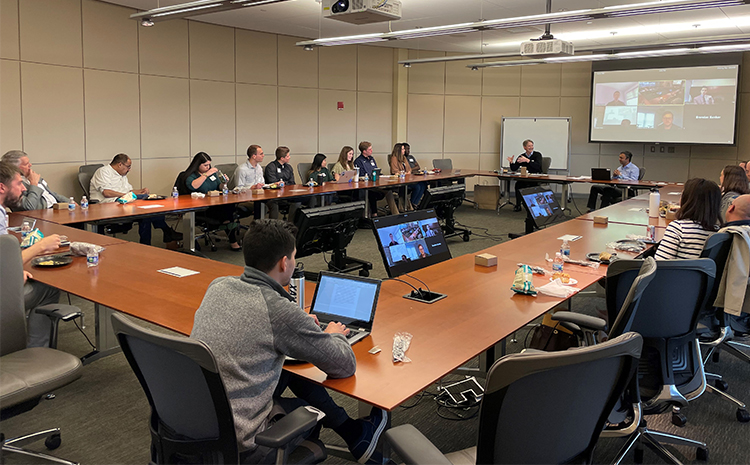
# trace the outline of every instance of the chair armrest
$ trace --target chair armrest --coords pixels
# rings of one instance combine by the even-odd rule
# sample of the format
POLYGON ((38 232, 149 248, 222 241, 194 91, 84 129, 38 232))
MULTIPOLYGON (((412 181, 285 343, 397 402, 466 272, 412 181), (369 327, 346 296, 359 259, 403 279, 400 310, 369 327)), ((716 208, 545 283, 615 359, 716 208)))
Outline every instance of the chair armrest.
POLYGON ((404 462, 405 464, 446 465, 453 465, 428 439, 411 424, 406 424, 387 430, 384 434, 385 439, 404 462))
POLYGON ((275 449, 283 447, 297 437, 313 428, 318 423, 317 414, 309 411, 303 407, 299 407, 279 420, 270 428, 255 436, 255 442, 259 445, 275 449))
POLYGON ((559 311, 552 314, 551 319, 554 321, 558 321, 573 324, 586 329, 595 330, 606 330, 607 326, 606 321, 600 318, 567 311, 559 311))
POLYGON ((100 201, 96 199, 89 199, 89 204, 95 204, 100 203, 100 201))
POLYGON ((83 314, 78 307, 62 304, 49 304, 43 306, 37 307, 34 311, 39 314, 45 315, 54 320, 71 321, 81 316, 83 314))

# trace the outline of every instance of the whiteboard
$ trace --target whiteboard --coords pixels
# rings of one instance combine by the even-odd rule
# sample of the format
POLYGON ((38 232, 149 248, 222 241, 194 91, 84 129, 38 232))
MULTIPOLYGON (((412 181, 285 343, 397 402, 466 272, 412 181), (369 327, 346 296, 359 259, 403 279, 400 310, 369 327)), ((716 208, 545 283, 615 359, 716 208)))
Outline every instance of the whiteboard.
POLYGON ((534 150, 540 152, 543 156, 552 158, 550 170, 569 170, 569 162, 571 131, 570 118, 566 117, 555 118, 511 117, 503 117, 501 128, 501 159, 503 167, 508 167, 507 157, 511 156, 515 157, 524 152, 523 147, 523 140, 532 139, 534 143, 534 150))

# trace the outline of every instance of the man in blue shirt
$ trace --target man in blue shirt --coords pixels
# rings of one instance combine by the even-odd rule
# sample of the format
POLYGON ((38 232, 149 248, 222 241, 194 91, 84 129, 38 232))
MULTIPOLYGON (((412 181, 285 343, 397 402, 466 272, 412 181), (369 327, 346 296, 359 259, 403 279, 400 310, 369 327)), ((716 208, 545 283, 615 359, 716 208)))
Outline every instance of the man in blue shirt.
MULTIPOLYGON (((596 203, 598 195, 602 196, 600 209, 620 200, 621 194, 620 189, 606 185, 596 184, 591 187, 587 207, 590 212, 596 209, 596 203)), ((632 157, 632 153, 628 151, 624 151, 619 154, 620 167, 613 172, 612 180, 618 180, 637 181, 639 178, 639 168, 631 162, 632 157)))
MULTIPOLYGON (((373 150, 371 142, 364 141, 359 144, 360 155, 354 161, 354 167, 359 169, 360 176, 367 176, 368 179, 372 179, 372 171, 377 168, 377 164, 375 160, 372 156, 373 150)), ((398 214, 399 211, 392 192, 388 190, 374 189, 370 189, 368 193, 368 199, 370 206, 370 217, 377 217, 377 201, 385 197, 392 214, 398 214)))

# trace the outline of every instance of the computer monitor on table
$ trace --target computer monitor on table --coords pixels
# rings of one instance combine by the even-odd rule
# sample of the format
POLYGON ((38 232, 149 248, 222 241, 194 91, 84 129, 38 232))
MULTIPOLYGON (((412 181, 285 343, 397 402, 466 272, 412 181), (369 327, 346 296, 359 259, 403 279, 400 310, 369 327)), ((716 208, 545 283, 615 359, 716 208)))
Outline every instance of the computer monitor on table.
POLYGON ((556 200, 554 192, 547 188, 537 186, 521 189, 520 192, 528 213, 534 224, 538 229, 557 221, 564 219, 564 212, 556 200))

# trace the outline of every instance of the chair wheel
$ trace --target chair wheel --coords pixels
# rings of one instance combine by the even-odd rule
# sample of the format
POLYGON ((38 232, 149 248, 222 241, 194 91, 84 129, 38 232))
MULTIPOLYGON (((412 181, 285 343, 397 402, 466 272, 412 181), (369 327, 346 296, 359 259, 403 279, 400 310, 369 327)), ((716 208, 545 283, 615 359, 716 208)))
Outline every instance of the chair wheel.
POLYGON ((50 450, 53 450, 58 448, 61 444, 61 436, 58 432, 58 434, 54 434, 50 436, 45 439, 45 447, 50 450))
POLYGON ((672 415, 672 423, 676 426, 681 427, 685 426, 687 422, 687 418, 681 413, 677 413, 673 412, 672 415))
POLYGON ((724 380, 722 379, 718 379, 714 381, 714 387, 717 389, 721 391, 727 391, 728 389, 728 383, 724 380))
POLYGON ((211 251, 214 252, 218 251, 217 250, 217 246, 216 245, 212 245, 211 247, 211 251))
POLYGON ((708 453, 708 448, 700 447, 696 449, 696 456, 697 460, 706 461, 708 460, 709 452, 708 453))
POLYGON ((637 445, 634 451, 634 462, 637 464, 641 464, 643 463, 644 453, 643 447, 639 445, 637 445))
POLYGON ((464 233, 463 237, 463 241, 466 242, 468 242, 470 240, 469 233, 464 233))
POLYGON ((369 271, 364 269, 359 271, 359 276, 366 277, 370 276, 369 275, 369 271))
POLYGON ((750 412, 747 411, 749 410, 738 408, 736 412, 736 417, 739 422, 745 423, 750 422, 750 412))

